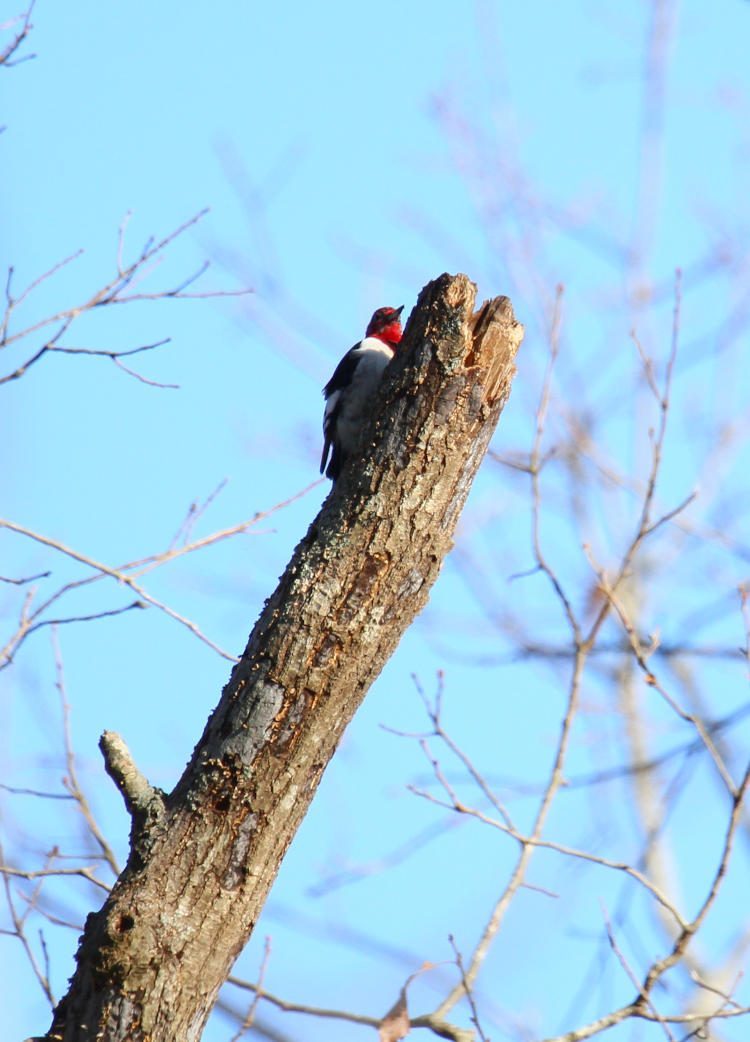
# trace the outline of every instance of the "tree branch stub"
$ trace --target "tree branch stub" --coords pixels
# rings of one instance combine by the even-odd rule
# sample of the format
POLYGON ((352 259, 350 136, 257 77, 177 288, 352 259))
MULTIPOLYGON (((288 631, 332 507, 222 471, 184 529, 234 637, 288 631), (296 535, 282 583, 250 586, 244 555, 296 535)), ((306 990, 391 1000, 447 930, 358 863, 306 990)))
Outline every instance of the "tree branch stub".
POLYGON ((105 768, 123 797, 128 810, 132 817, 152 811, 155 802, 161 803, 162 799, 160 792, 151 785, 137 767, 130 751, 122 737, 116 732, 106 731, 100 737, 99 746, 105 762, 105 768))

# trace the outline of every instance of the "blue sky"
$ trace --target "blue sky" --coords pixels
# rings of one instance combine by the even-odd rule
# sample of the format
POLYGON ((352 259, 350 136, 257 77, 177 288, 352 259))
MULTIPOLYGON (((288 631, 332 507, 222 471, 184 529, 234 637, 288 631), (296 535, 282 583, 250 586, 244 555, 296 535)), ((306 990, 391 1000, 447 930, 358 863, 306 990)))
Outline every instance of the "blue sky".
MULTIPOLYGON (((735 591, 747 568, 746 352, 750 4, 660 3, 667 23, 662 111, 647 90, 645 51, 652 5, 512 3, 280 3, 57 5, 38 0, 28 46, 36 58, 2 72, 2 261, 20 288, 81 248, 85 253, 39 287, 18 313, 19 326, 83 300, 113 275, 119 228, 127 213, 126 258, 210 206, 142 285, 150 292, 171 288, 211 259, 199 289, 252 289, 246 297, 138 302, 81 317, 63 342, 71 346, 124 350, 170 337, 171 343, 136 358, 139 373, 180 390, 148 388, 99 358, 47 357, 16 382, 1 387, 0 437, 7 450, 2 515, 113 566, 165 548, 190 507, 230 479, 195 528, 200 535, 235 524, 298 493, 318 477, 322 385, 378 305, 413 306, 421 286, 444 271, 464 271, 478 283, 480 298, 507 292, 527 329, 516 384, 493 446, 501 455, 528 452, 547 358, 550 311, 558 283, 565 285, 561 348, 546 446, 564 442, 574 414, 593 416, 594 454, 639 482, 649 473, 648 427, 659 420, 637 366, 632 327, 661 375, 669 344, 675 268, 684 268, 681 346, 659 503, 669 508, 698 486, 702 494, 687 516, 694 534, 668 532, 646 554, 644 574, 660 576, 643 600, 644 623, 670 637, 737 647, 745 639, 735 591), (644 128, 661 111, 663 130, 644 151, 644 128)), ((476 822, 459 821, 410 794, 406 783, 430 784, 417 744, 382 729, 422 730, 426 722, 411 674, 431 693, 443 668, 450 732, 497 783, 525 824, 533 803, 517 786, 539 782, 554 748, 567 674, 565 664, 515 662, 512 634, 497 618, 515 616, 542 642, 564 639, 559 608, 540 575, 507 581, 532 565, 527 478, 487 461, 433 598, 370 693, 328 771, 237 973, 256 977, 266 933, 274 938, 265 986, 291 1000, 382 1014, 420 962, 451 959, 448 933, 469 952, 511 863, 514 850, 476 822), (441 834, 393 867, 318 897, 309 892, 343 868, 376 861, 441 821, 441 834)), ((173 787, 227 676, 228 663, 152 608, 58 632, 81 774, 121 859, 126 855, 127 819, 96 751, 102 729, 119 730, 152 783, 173 787)), ((573 1001, 602 940, 601 900, 618 911, 634 962, 665 947, 641 899, 624 897, 620 882, 539 856, 532 881, 564 899, 526 891, 518 897, 479 984, 493 1039, 518 1037, 514 1023, 552 1035, 631 995, 617 973, 585 1006, 573 1001)), ((328 488, 322 483, 253 532, 149 575, 147 588, 235 655, 328 488)), ((59 788, 63 770, 53 652, 46 628, 31 636, 1 679, 4 774, 17 786, 59 788)), ((637 519, 637 500, 616 487, 575 486, 553 469, 545 489, 544 537, 561 575, 583 606, 594 582, 580 547, 587 540, 605 565, 614 563, 637 519)), ((701 894, 725 808, 705 766, 691 764, 670 840, 688 902, 701 894), (694 859, 695 820, 709 856, 694 859)), ((570 789, 553 815, 552 834, 638 856, 622 781, 590 791, 570 789)), ((592 671, 569 771, 577 777, 622 761, 609 664, 592 671)), ((15 1038, 38 1032, 48 1025, 43 998, 12 938, 0 946, 15 1038)), ((27 857, 71 839, 71 821, 18 796, 8 809, 8 837, 27 857)), ((55 569, 44 591, 85 574, 80 567, 0 530, 0 575, 55 569)), ((723 661, 695 674, 716 718, 747 700, 741 663, 723 661)), ((280 1017, 262 1009, 291 1039, 350 1039, 367 1030, 280 1017)), ((66 614, 98 612, 129 603, 129 592, 102 582, 68 603, 66 614)), ((59 997, 71 970, 75 933, 48 929, 54 989, 59 997)), ((649 701, 647 710, 658 752, 685 740, 669 712, 649 701)), ((414 984, 416 1012, 435 1002, 451 972, 448 966, 414 984)), ((60 916, 83 918, 95 895, 57 889, 60 916)), ((718 950, 736 926, 729 911, 710 924, 710 950, 718 950)), ((1 587, 0 605, 10 633, 24 592, 1 587)), ((233 1031, 217 1013, 206 1031, 207 1042, 230 1039, 233 1031)), ((32 338, 9 355, 0 375, 37 350, 32 338)))

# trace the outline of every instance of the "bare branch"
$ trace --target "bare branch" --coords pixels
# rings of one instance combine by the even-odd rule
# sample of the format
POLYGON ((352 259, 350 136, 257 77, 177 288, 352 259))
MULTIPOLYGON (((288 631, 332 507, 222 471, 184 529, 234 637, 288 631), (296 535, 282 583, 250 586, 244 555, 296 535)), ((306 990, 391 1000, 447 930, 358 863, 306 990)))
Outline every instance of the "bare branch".
MULTIPOLYGON (((382 1018, 335 1009, 314 1006, 291 1002, 264 990, 258 990, 256 985, 235 976, 231 975, 226 979, 228 983, 244 989, 258 992, 260 998, 267 1001, 283 1011, 299 1013, 326 1019, 342 1020, 376 1028, 380 1026, 382 1018)), ((474 1042, 474 1031, 460 1028, 447 1022, 431 1013, 410 1018, 410 1027, 415 1028, 427 1028, 439 1037, 449 1039, 455 1042, 474 1042)))
POLYGON ((123 797, 131 815, 154 813, 154 805, 163 802, 160 793, 150 785, 145 777, 138 769, 126 744, 120 735, 111 731, 105 731, 100 738, 99 745, 103 755, 107 772, 112 778, 123 797))
MULTIPOLYGON (((167 550, 128 562, 115 569, 104 568, 98 571, 94 562, 82 555, 70 550, 70 555, 95 569, 96 574, 67 583, 51 595, 31 613, 30 608, 34 591, 30 592, 24 603, 18 628, 0 651, 0 670, 6 668, 13 660, 15 653, 28 636, 43 625, 55 621, 42 619, 43 614, 62 597, 71 592, 98 580, 109 577, 124 581, 130 585, 134 577, 143 575, 179 557, 248 531, 258 523, 306 495, 314 488, 320 485, 323 479, 318 479, 303 489, 265 511, 257 511, 253 517, 238 524, 180 546, 175 545, 176 539, 172 540, 167 550), (132 573, 129 578, 119 579, 126 573, 132 573)), ((155 603, 148 596, 127 606, 87 616, 73 616, 56 620, 60 623, 74 622, 103 617, 146 606, 144 602, 155 603)), ((33 538, 35 533, 8 522, 5 526, 33 538)), ((40 535, 39 540, 64 553, 66 548, 40 535)), ((217 489, 198 512, 198 517, 203 512, 219 490, 217 489)), ((235 660, 230 656, 216 647, 200 635, 202 639, 225 657, 235 660)), ((175 614, 176 621, 182 621, 182 617, 175 614)))
POLYGON ((550 401, 552 378, 559 350, 559 340, 562 315, 562 302, 564 287, 560 283, 556 290, 555 302, 549 331, 550 353, 536 416, 536 427, 534 441, 529 460, 529 472, 531 476, 532 496, 532 538, 534 557, 538 568, 547 575, 562 606, 573 636, 576 648, 581 645, 581 629, 570 600, 563 588, 557 576, 547 562, 542 552, 540 526, 540 506, 541 502, 540 475, 544 465, 541 446, 550 401))
POLYGON ((449 941, 453 949, 456 963, 459 970, 467 999, 471 1010, 471 1019, 482 1042, 489 1042, 485 1034, 480 1025, 477 1008, 474 1000, 473 991, 467 980, 462 957, 458 948, 455 943, 454 937, 450 934, 449 941))
POLYGON ((28 577, 16 579, 8 577, 0 576, 0 582, 16 585, 22 585, 39 580, 40 579, 49 577, 51 574, 50 570, 45 572, 39 573, 28 577))
POLYGON ((259 1000, 262 995, 263 984, 267 967, 271 952, 271 939, 269 935, 265 939, 264 952, 257 983, 254 989, 255 994, 244 1019, 239 1029, 229 1042, 239 1042, 239 1040, 251 1027, 255 1018, 255 1014, 259 1000))
MULTIPOLYGON (((621 600, 610 585, 604 572, 594 561, 589 547, 585 547, 586 554, 599 579, 599 588, 612 606, 621 621, 630 643, 630 647, 639 666, 645 675, 646 682, 657 691, 677 715, 684 721, 691 724, 696 730, 703 744, 711 756, 719 774, 730 793, 735 796, 736 789, 728 770, 714 743, 706 726, 699 717, 682 709, 656 678, 647 660, 656 648, 656 645, 644 650, 637 635, 636 631, 621 600)), ((652 526, 648 531, 654 531, 652 526)))
POLYGON ((56 345, 60 338, 81 314, 111 305, 130 303, 137 300, 190 299, 243 296, 252 291, 248 289, 206 291, 198 293, 186 293, 185 288, 195 282, 208 268, 207 262, 198 271, 171 288, 148 293, 142 292, 125 294, 125 290, 148 276, 166 248, 198 222, 209 211, 205 208, 157 243, 150 239, 134 262, 123 267, 123 237, 129 215, 123 220, 118 231, 115 277, 78 305, 60 311, 12 333, 9 329, 11 317, 20 304, 43 282, 80 255, 82 250, 70 256, 36 279, 15 299, 11 293, 12 267, 9 271, 6 287, 6 309, 0 327, 0 348, 6 347, 52 325, 59 325, 57 331, 23 363, 0 379, 0 385, 20 378, 46 354, 54 351, 105 356, 130 375, 151 386, 173 388, 174 384, 164 384, 152 381, 124 365, 120 359, 128 354, 151 349, 163 345, 167 340, 122 352, 114 352, 101 349, 63 348, 56 345))
POLYGON ((65 787, 78 804, 78 808, 92 836, 115 876, 119 874, 120 868, 112 848, 106 840, 95 818, 88 800, 78 780, 76 761, 70 731, 70 708, 66 693, 62 659, 55 629, 53 627, 52 640, 55 661, 56 683, 62 707, 64 744, 68 774, 63 780, 65 787))
MULTIPOLYGON (((48 546, 90 567, 101 574, 106 575, 129 587, 144 601, 158 608, 166 614, 183 625, 202 641, 229 661, 237 661, 236 657, 223 650, 205 635, 196 624, 153 597, 130 576, 121 571, 110 568, 66 546, 58 541, 42 535, 8 520, 0 519, 0 526, 16 532, 44 545, 48 546)), ((177 556, 179 551, 175 551, 165 556, 177 556)), ((8 651, 6 647, 5 652, 6 661, 8 651)))
POLYGON ((179 389, 179 385, 159 382, 151 380, 120 362, 122 358, 157 348, 171 342, 171 338, 165 338, 152 344, 122 351, 109 351, 101 349, 77 348, 71 348, 59 346, 48 347, 48 351, 76 355, 98 356, 108 358, 119 368, 141 382, 150 386, 167 389, 179 389))
POLYGON ((4 31, 20 21, 23 23, 20 30, 13 39, 0 53, 0 66, 12 67, 28 60, 34 59, 36 55, 32 53, 13 59, 13 56, 32 30, 31 17, 36 0, 32 0, 26 12, 0 26, 0 31, 4 31))
MULTIPOLYGON (((40 966, 25 932, 25 920, 29 912, 35 905, 38 898, 39 888, 44 879, 41 879, 35 889, 27 911, 23 916, 19 915, 15 906, 9 880, 10 873, 3 871, 3 884, 5 892, 7 905, 13 925, 13 930, 8 932, 17 937, 23 948, 35 976, 42 989, 50 1007, 54 1008, 55 998, 52 992, 48 975, 40 966)), ((0 845, 0 864, 4 864, 5 860, 2 845, 0 845)))
POLYGON ((286 1012, 295 1012, 322 1018, 348 1021, 352 1023, 361 1024, 377 1028, 380 1024, 382 1018, 335 1009, 313 1006, 291 1002, 260 988, 255 984, 238 977, 231 975, 226 979, 228 983, 240 988, 257 993, 259 997, 286 1012))
MULTIPOLYGON (((750 765, 749 763, 742 781, 734 796, 732 810, 729 821, 719 864, 706 897, 696 916, 681 931, 669 955, 656 962, 649 970, 644 979, 643 990, 648 994, 656 982, 669 969, 681 959, 690 941, 701 925, 715 901, 727 870, 734 841, 743 810, 744 799, 750 784, 750 765)), ((642 1004, 640 999, 637 1004, 642 1004)))
POLYGON ((610 946, 624 970, 633 986, 640 992, 640 996, 654 1016, 662 1025, 669 1042, 675 1042, 674 1037, 668 1026, 656 1009, 648 993, 642 989, 635 975, 628 964, 615 939, 611 924, 606 909, 602 902, 602 910, 605 922, 607 934, 610 946))
POLYGON ((111 886, 99 879, 95 874, 94 867, 66 868, 47 868, 36 870, 22 870, 6 865, 0 865, 0 872, 6 875, 31 880, 48 877, 67 876, 77 876, 85 879, 107 892, 111 891, 111 886))

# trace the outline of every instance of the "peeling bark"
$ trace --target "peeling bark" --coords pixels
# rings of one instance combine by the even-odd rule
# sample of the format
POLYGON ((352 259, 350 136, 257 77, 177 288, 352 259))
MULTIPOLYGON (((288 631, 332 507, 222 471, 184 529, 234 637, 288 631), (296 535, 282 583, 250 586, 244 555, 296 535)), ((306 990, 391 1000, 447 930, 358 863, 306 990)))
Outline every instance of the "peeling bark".
POLYGON ((129 862, 101 910, 88 916, 69 992, 57 1007, 47 1040, 59 1042, 196 1042, 221 986, 251 933, 288 846, 349 721, 415 615, 423 608, 452 541, 457 520, 508 395, 515 370, 513 360, 524 334, 506 297, 495 298, 472 315, 476 288, 465 276, 442 276, 424 289, 405 331, 402 347, 388 369, 363 440, 363 460, 345 469, 299 546, 259 619, 179 783, 169 796, 151 787, 137 769, 120 737, 107 732, 101 741, 107 767, 133 817, 129 862))

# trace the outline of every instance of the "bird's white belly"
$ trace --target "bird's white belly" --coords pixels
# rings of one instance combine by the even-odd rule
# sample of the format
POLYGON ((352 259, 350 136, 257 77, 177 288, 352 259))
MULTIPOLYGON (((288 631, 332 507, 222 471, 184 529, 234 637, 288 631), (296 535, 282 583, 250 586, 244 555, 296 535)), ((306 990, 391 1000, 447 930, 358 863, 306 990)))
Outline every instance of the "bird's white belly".
MULTIPOLYGON (((352 382, 346 393, 338 418, 336 430, 338 441, 346 453, 355 450, 363 419, 370 411, 372 399, 379 384, 384 370, 393 355, 389 349, 375 338, 366 338, 360 349, 362 356, 356 368, 352 382)), ((335 404, 332 395, 328 407, 333 408, 335 404)))

